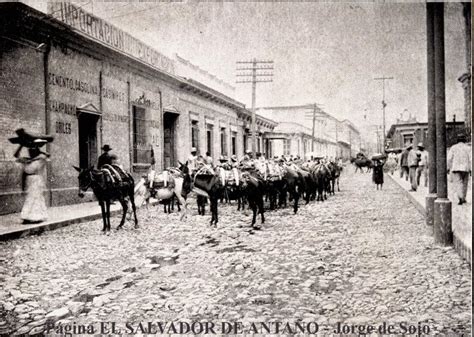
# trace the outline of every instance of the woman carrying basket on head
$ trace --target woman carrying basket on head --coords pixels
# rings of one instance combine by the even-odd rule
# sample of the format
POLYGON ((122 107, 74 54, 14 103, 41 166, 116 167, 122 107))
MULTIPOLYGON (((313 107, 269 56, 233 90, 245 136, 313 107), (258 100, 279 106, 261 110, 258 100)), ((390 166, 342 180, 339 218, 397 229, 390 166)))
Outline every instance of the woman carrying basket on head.
POLYGON ((373 156, 372 155, 373 167, 373 175, 372 177, 373 181, 376 185, 377 190, 378 190, 380 185, 380 189, 382 189, 384 181, 384 178, 383 167, 385 163, 386 156, 381 154, 377 154, 373 156))
POLYGON ((43 145, 53 140, 51 136, 35 136, 28 134, 22 129, 17 130, 18 137, 9 139, 12 143, 16 143, 20 145, 14 155, 18 162, 23 163, 22 184, 22 190, 26 192, 24 205, 20 214, 24 224, 28 224, 39 223, 47 220, 47 208, 43 193, 45 189, 45 185, 43 177, 47 161, 50 155, 40 149, 43 145), (20 153, 23 147, 28 147, 28 157, 20 157, 20 153))

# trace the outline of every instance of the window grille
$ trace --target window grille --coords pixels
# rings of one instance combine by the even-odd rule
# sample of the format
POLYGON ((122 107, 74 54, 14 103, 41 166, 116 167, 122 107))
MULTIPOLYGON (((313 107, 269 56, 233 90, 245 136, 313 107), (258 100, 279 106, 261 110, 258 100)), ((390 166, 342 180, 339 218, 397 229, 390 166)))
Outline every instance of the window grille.
POLYGON ((191 145, 197 149, 199 149, 199 130, 198 121, 192 121, 191 128, 191 145))
POLYGON ((148 140, 147 134, 147 130, 149 123, 146 119, 146 109, 141 107, 133 106, 133 164, 147 164, 151 163, 151 145, 148 140))
POLYGON ((207 139, 207 147, 206 145, 207 152, 209 152, 212 157, 213 153, 212 149, 213 139, 213 128, 211 124, 208 124, 207 127, 206 135, 207 139))
POLYGON ((226 132, 225 128, 221 128, 221 155, 223 156, 227 156, 227 149, 226 136, 226 132))
POLYGON ((231 143, 231 147, 232 155, 236 155, 237 154, 236 145, 236 140, 237 136, 236 132, 232 132, 231 143))

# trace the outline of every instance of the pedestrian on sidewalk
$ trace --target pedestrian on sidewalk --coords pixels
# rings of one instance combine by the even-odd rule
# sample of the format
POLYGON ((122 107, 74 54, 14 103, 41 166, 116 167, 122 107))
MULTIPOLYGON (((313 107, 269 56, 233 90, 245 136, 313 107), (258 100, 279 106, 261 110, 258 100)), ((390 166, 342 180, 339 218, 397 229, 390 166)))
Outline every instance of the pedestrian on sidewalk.
POLYGON ((449 149, 447 161, 448 173, 451 172, 451 179, 455 193, 459 201, 458 202, 459 205, 466 203, 466 198, 469 176, 471 173, 471 148, 469 145, 465 144, 466 138, 464 134, 459 134, 457 138, 457 143, 449 149))
POLYGON ((418 151, 420 155, 420 160, 418 165, 417 174, 417 186, 420 186, 420 179, 422 175, 423 177, 424 187, 428 187, 428 172, 427 174, 428 166, 428 153, 425 149, 423 145, 424 144, 420 142, 417 147, 418 147, 418 151))
POLYGON ((408 180, 409 172, 408 160, 409 146, 407 146, 402 152, 400 156, 400 178, 403 178, 405 175, 405 180, 409 181, 408 180))
POLYGON ((410 192, 416 191, 417 189, 417 183, 416 174, 418 166, 420 159, 420 157, 416 150, 414 150, 412 145, 410 145, 408 154, 407 158, 407 162, 409 169, 409 178, 411 186, 410 192))
POLYGON ((33 141, 33 144, 28 149, 29 157, 20 157, 20 153, 23 146, 22 144, 14 155, 18 162, 23 163, 22 190, 26 192, 24 204, 21 213, 21 219, 23 220, 23 224, 33 224, 42 222, 47 220, 47 208, 45 199, 43 195, 45 188, 45 184, 43 180, 43 176, 47 161, 50 155, 47 153, 40 150, 41 146, 47 143, 47 141, 39 138, 33 141))

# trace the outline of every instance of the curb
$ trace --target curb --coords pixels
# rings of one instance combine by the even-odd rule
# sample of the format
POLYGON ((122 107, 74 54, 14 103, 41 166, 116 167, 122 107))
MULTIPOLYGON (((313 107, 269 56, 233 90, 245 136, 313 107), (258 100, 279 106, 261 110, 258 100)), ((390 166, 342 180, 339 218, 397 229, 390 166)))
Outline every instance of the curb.
POLYGON ((387 174, 394 183, 399 188, 404 191, 410 201, 415 207, 423 216, 424 217, 426 217, 426 211, 425 206, 424 206, 418 202, 412 194, 401 186, 398 182, 389 175, 387 174))
MULTIPOLYGON (((77 224, 89 221, 97 220, 102 218, 101 212, 75 218, 51 222, 44 224, 33 225, 25 226, 25 228, 20 229, 16 229, 6 233, 0 234, 0 241, 5 241, 22 238, 32 235, 38 235, 46 231, 49 231, 64 227, 73 224, 77 224)), ((115 210, 109 212, 111 217, 122 213, 122 208, 115 210)), ((151 206, 158 204, 158 201, 154 201, 150 202, 151 206)))
MULTIPOLYGON (((25 227, 24 229, 20 229, 14 230, 8 233, 0 234, 0 241, 4 241, 21 238, 31 235, 38 235, 44 232, 64 227, 73 224, 96 220, 102 217, 101 213, 93 214, 83 217, 64 220, 52 222, 45 224, 40 224, 33 227, 25 227)), ((110 211, 112 217, 122 212, 121 208, 120 210, 110 211)))
MULTIPOLYGON (((453 232, 453 243, 455 251, 457 252, 459 256, 468 262, 472 269, 472 248, 469 248, 456 234, 456 232, 453 232)), ((426 211, 424 206, 418 202, 415 198, 410 192, 406 190, 394 179, 388 174, 387 175, 396 186, 403 191, 404 191, 410 201, 421 214, 426 218, 426 211)))

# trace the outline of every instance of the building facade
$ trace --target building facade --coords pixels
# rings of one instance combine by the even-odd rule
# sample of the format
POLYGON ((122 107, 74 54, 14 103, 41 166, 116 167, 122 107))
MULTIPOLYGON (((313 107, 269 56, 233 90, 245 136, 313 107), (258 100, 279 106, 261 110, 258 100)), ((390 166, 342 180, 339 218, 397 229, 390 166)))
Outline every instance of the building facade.
POLYGON ((267 134, 266 137, 272 141, 273 147, 273 156, 278 156, 278 157, 291 155, 303 158, 311 152, 311 129, 297 123, 287 123, 283 122, 278 124, 272 132, 267 134))
MULTIPOLYGON (((56 139, 46 148, 51 155, 45 178, 47 189, 45 193, 48 205, 53 206, 92 200, 92 194, 85 199, 77 198, 77 174, 72 166, 87 167, 94 166, 104 144, 110 145, 124 168, 138 178, 149 170, 153 155, 158 170, 176 165, 178 161, 185 161, 194 145, 202 155, 208 150, 216 161, 220 155, 243 155, 249 131, 247 127, 252 116, 242 103, 191 78, 185 78, 177 75, 175 62, 97 17, 72 4, 59 2, 51 4, 54 17, 46 15, 20 3, 1 3, 0 9, 0 130, 4 136, 0 140, 0 214, 19 211, 23 202, 20 183, 21 167, 12 157, 17 147, 7 141, 19 127, 38 134, 52 134, 56 139)), ((275 124, 259 115, 257 122, 261 134, 271 131, 275 124)))
MULTIPOLYGON (((410 144, 416 145, 422 143, 427 149, 429 145, 428 134, 428 126, 426 122, 401 122, 398 124, 392 124, 387 134, 387 140, 389 144, 389 149, 402 149, 410 144)), ((461 132, 465 132, 465 124, 462 122, 446 122, 446 133, 447 147, 449 147, 456 143, 457 139, 457 135, 461 132)))
POLYGON ((313 153, 313 155, 331 158, 338 158, 349 159, 351 155, 355 156, 360 150, 361 140, 360 134, 356 127, 348 120, 340 121, 331 115, 319 109, 316 115, 314 130, 314 146, 312 141, 313 137, 312 122, 313 106, 309 105, 302 105, 300 106, 288 106, 264 107, 257 109, 258 113, 279 123, 274 132, 269 135, 276 142, 280 143, 279 149, 282 149, 281 142, 286 142, 287 146, 278 152, 288 153, 288 149, 294 152, 288 154, 304 156, 309 153, 313 153), (306 147, 301 145, 298 147, 297 143, 304 144, 310 143, 306 147))

